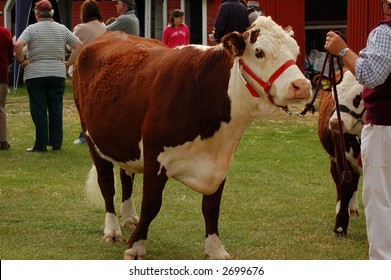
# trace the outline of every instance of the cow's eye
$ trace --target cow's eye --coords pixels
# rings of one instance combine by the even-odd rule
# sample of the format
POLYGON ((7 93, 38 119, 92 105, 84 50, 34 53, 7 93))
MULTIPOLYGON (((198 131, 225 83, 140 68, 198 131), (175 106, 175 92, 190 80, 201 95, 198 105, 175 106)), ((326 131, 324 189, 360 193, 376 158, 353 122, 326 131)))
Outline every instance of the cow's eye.
POLYGON ((362 99, 362 95, 360 93, 359 95, 355 95, 357 96, 353 99, 353 106, 356 108, 358 108, 362 99))
POLYGON ((255 56, 258 58, 263 58, 265 56, 264 51, 260 49, 256 49, 255 52, 255 56))

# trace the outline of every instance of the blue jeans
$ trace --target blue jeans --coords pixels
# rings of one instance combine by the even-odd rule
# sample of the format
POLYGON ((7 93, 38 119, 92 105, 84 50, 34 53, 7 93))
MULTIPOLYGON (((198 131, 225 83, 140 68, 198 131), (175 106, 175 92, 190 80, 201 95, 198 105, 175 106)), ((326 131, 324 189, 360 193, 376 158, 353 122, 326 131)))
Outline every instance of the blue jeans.
POLYGON ((54 147, 59 148, 62 146, 63 138, 63 97, 65 89, 65 78, 57 77, 43 77, 41 78, 35 78, 26 80, 26 84, 29 96, 30 108, 31 117, 35 125, 36 133, 36 138, 34 147, 43 147, 48 145, 54 147))

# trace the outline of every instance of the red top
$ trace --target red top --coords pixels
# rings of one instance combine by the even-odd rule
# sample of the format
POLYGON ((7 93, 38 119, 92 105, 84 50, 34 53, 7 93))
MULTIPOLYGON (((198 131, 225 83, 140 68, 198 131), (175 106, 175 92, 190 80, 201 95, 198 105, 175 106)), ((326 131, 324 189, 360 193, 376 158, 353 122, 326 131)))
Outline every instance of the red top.
POLYGON ((12 61, 14 52, 14 47, 13 42, 10 31, 4 27, 0 26, 0 83, 4 83, 8 84, 8 68, 12 61))
POLYGON ((173 48, 177 46, 188 45, 189 43, 189 30, 187 26, 188 25, 183 24, 183 25, 177 27, 173 27, 167 26, 164 28, 162 41, 164 44, 170 48, 173 48))

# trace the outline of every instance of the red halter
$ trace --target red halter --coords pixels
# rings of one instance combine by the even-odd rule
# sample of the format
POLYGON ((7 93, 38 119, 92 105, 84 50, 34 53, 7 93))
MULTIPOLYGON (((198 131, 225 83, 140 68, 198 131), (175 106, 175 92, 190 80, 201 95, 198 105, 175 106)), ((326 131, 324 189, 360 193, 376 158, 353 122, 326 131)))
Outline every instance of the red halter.
MULTIPOLYGON (((265 82, 256 76, 254 72, 246 65, 242 59, 240 57, 239 62, 240 70, 245 72, 253 78, 264 90, 267 97, 272 104, 275 104, 270 94, 269 93, 271 86, 276 79, 288 68, 293 65, 295 65, 295 61, 293 59, 289 60, 282 65, 272 74, 267 82, 265 82)), ((256 97, 260 97, 258 92, 255 89, 247 80, 243 75, 243 72, 242 74, 243 77, 246 82, 246 86, 252 96, 256 97)))

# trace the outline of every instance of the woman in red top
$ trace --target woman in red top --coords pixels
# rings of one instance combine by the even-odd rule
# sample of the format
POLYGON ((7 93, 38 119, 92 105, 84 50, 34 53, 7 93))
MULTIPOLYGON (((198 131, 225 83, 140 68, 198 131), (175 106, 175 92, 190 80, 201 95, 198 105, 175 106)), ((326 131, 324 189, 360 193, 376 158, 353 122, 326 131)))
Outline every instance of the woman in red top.
POLYGON ((187 26, 184 22, 184 12, 176 8, 172 13, 169 21, 169 25, 164 28, 163 32, 163 36, 162 40, 164 44, 170 48, 173 48, 178 46, 189 45, 189 30, 187 26))

